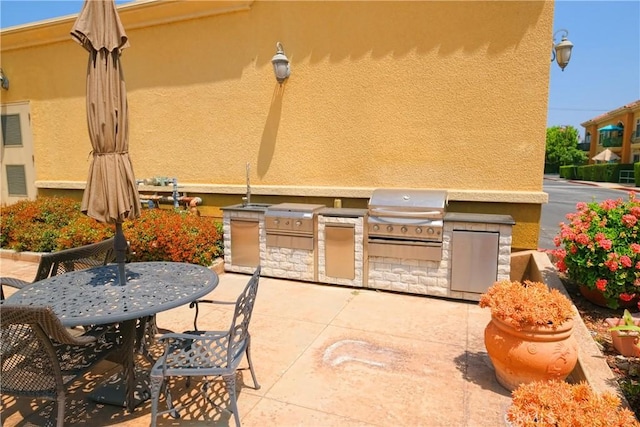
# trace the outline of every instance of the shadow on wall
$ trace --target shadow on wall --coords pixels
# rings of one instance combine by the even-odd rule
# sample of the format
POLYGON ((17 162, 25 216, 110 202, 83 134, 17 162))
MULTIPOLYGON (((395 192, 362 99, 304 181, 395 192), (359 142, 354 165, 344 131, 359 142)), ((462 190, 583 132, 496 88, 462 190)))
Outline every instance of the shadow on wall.
MULTIPOLYGON (((152 58, 171 58, 162 62, 163 73, 127 74, 127 85, 133 90, 148 87, 174 85, 189 85, 236 79, 256 69, 270 64, 276 41, 283 41, 289 59, 298 64, 328 61, 335 63, 364 57, 381 58, 390 55, 397 59, 414 52, 421 54, 431 52, 442 58, 458 52, 471 53, 484 48, 490 57, 510 50, 515 52, 525 34, 537 24, 545 2, 500 2, 488 1, 466 2, 427 1, 421 2, 301 2, 254 2, 248 12, 240 12, 181 22, 167 26, 161 25, 141 30, 134 29, 128 31, 132 46, 125 54, 127 63, 144 62, 152 58), (496 20, 498 16, 508 16, 510 19, 496 20)), ((138 73, 148 69, 140 64, 126 68, 138 73)))
MULTIPOLYGON (((489 56, 512 50, 516 56, 518 46, 529 29, 537 25, 545 3, 537 1, 488 1, 356 2, 352 1, 328 2, 287 2, 253 2, 248 12, 236 12, 141 28, 125 28, 131 45, 121 57, 129 92, 147 88, 206 84, 238 79, 244 74, 250 74, 259 68, 270 65, 276 40, 283 42, 288 58, 297 64, 327 61, 334 63, 366 57, 381 58, 391 55, 397 59, 415 52, 422 55, 431 52, 440 59, 458 52, 471 53, 485 48, 489 56), (162 72, 149 73, 149 61, 156 61, 162 72), (501 15, 510 18, 500 20, 501 15)), ((50 58, 69 57, 74 59, 67 66, 48 69, 50 80, 70 84, 64 93, 69 96, 85 96, 86 54, 69 38, 67 42, 48 47, 39 54, 40 47, 35 48, 36 53, 50 58)), ((50 99, 61 95, 55 84, 39 95, 50 99)), ((30 55, 31 50, 19 54, 30 55)))
POLYGON ((282 101, 286 85, 276 84, 272 98, 271 104, 262 135, 261 140, 257 163, 257 173, 260 178, 264 177, 268 171, 275 151, 275 146, 282 113, 282 101))

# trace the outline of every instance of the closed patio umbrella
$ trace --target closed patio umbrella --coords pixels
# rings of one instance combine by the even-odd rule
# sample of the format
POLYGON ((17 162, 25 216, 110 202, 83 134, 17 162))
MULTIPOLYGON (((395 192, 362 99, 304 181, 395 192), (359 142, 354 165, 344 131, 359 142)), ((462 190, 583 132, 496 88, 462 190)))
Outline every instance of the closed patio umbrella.
POLYGON ((601 152, 592 158, 592 160, 601 161, 607 161, 619 160, 620 158, 617 154, 613 152, 609 149, 606 149, 601 152))
POLYGON ((124 265, 127 245, 122 229, 122 222, 127 219, 134 219, 140 215, 140 203, 133 169, 128 152, 128 114, 125 83, 120 63, 120 56, 123 49, 129 46, 127 36, 120 20, 113 0, 86 0, 71 32, 72 38, 82 45, 89 53, 86 87, 87 122, 93 154, 82 202, 82 211, 101 222, 116 224, 115 248, 119 267, 120 284, 125 284, 124 265))

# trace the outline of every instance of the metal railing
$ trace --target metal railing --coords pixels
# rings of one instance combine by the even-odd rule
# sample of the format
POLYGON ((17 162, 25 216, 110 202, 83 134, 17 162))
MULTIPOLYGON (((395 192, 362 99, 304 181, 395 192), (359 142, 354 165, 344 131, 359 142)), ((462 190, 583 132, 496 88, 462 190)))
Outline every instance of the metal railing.
POLYGON ((609 137, 607 138, 601 138, 598 143, 604 147, 621 147, 623 142, 622 137, 609 137))

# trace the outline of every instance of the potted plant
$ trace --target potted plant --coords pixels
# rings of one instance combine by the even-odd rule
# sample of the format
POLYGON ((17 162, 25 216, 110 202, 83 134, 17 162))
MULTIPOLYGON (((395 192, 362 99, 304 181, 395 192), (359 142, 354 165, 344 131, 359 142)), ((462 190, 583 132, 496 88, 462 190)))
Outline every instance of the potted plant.
POLYGON ((638 343, 640 335, 640 320, 636 320, 626 308, 622 317, 623 318, 608 318, 604 321, 610 326, 609 330, 611 335, 614 348, 622 355, 628 357, 640 357, 640 347, 638 343))
POLYGON ((489 356, 493 364, 498 382, 507 389, 512 391, 521 384, 538 380, 565 379, 574 368, 577 361, 577 343, 572 334, 575 311, 570 300, 556 289, 551 289, 543 283, 528 281, 522 283, 515 281, 497 281, 481 297, 479 306, 491 308, 491 320, 485 329, 484 341, 489 356))
POLYGON ((593 391, 587 383, 569 384, 563 381, 553 380, 549 381, 536 381, 518 387, 512 394, 512 403, 508 409, 506 415, 507 424, 514 427, 530 426, 541 427, 559 427, 564 426, 581 427, 639 427, 640 424, 630 410, 622 407, 620 399, 611 393, 605 392, 600 394, 593 391))
POLYGON ((576 212, 567 214, 568 223, 561 223, 559 233, 553 241, 558 249, 552 251, 557 260, 556 265, 561 272, 566 272, 568 278, 578 284, 580 292, 593 303, 611 308, 630 307, 638 303, 640 279, 640 200, 636 199, 635 194, 631 192, 627 201, 621 199, 587 203, 578 203, 576 212))

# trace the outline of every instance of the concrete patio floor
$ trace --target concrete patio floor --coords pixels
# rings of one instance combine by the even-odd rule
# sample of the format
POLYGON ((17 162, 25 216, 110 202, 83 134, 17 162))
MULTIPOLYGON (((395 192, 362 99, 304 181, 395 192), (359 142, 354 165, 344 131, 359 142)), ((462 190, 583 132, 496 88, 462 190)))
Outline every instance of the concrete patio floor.
MULTIPOLYGON (((489 312, 472 303, 359 289, 305 283, 262 277, 251 326, 253 361, 261 388, 255 391, 248 370, 242 370, 238 383, 238 406, 243 426, 278 425, 339 426, 497 426, 504 425, 504 412, 510 401, 510 394, 497 383, 483 344, 483 331, 490 318, 489 312)), ((105 362, 73 385, 74 391, 67 399, 65 425, 82 424, 93 426, 147 426, 150 422, 150 402, 143 402, 131 415, 118 407, 96 404, 87 398, 87 392, 119 368, 109 362, 105 362)), ((2 426, 44 425, 53 405, 39 401, 2 395, 2 426)), ((233 425, 233 419, 228 412, 198 400, 177 419, 166 417, 158 419, 158 425, 233 425)), ((249 279, 246 275, 226 273, 220 276, 220 284, 207 298, 233 301, 249 279)), ((204 305, 198 321, 201 329, 223 329, 228 327, 233 307, 204 305)), ((162 329, 181 331, 192 328, 193 311, 185 306, 157 315, 158 326, 162 329)), ((34 263, 1 259, 0 274, 32 280, 36 267, 34 263)), ((221 382, 215 382, 212 399, 226 408, 228 398, 221 382)), ((197 390, 197 384, 186 390, 183 384, 175 384, 174 399, 183 399, 197 390)))

